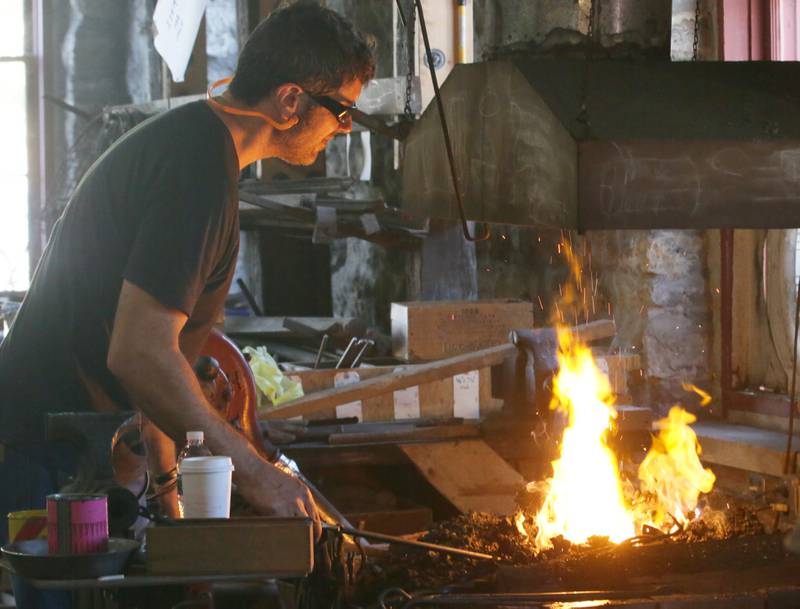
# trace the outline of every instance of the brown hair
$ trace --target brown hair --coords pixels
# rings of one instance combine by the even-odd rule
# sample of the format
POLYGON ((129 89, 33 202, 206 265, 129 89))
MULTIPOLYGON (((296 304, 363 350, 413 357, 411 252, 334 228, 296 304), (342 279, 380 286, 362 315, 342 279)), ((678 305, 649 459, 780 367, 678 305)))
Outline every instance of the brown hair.
POLYGON ((299 2, 287 8, 274 12, 258 25, 247 40, 239 57, 237 68, 230 86, 231 94, 252 106, 259 102, 281 84, 289 82, 296 83, 312 94, 328 94, 336 90, 346 82, 357 79, 364 83, 373 78, 375 71, 374 42, 354 28, 352 24, 334 11, 320 6, 314 2, 299 2))

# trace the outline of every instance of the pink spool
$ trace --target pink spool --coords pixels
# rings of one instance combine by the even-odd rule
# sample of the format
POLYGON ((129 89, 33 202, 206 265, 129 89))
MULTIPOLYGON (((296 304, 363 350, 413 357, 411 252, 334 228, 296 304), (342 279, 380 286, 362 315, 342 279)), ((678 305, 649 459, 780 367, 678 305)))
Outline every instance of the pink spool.
POLYGON ((48 548, 50 554, 84 554, 106 552, 108 548, 108 521, 107 496, 98 494, 66 494, 48 495, 47 500, 48 548))

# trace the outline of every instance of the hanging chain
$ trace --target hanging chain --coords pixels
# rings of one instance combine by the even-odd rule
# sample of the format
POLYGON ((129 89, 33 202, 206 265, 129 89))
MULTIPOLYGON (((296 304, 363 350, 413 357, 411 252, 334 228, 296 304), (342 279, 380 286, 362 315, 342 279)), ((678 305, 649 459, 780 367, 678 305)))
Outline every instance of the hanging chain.
POLYGON ((692 61, 697 61, 698 57, 699 37, 699 28, 701 9, 700 5, 702 0, 695 0, 695 16, 694 25, 693 48, 692 61))
POLYGON ((587 38, 590 43, 593 39, 594 29, 595 12, 594 9, 594 0, 590 0, 589 5, 589 17, 587 33, 587 38))
POLYGON ((414 66, 415 46, 414 41, 416 12, 412 3, 408 14, 406 26, 407 38, 407 44, 408 66, 406 77, 404 116, 408 119, 413 119, 414 115, 411 104, 412 99, 414 72, 414 66))

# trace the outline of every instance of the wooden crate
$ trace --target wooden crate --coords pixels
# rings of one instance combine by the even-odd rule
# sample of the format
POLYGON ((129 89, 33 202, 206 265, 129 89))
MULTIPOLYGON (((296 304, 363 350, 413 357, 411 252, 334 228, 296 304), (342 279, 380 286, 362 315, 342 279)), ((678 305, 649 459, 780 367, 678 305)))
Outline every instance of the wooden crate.
POLYGON ((533 303, 517 300, 482 300, 478 301, 444 301, 391 303, 391 329, 393 355, 409 361, 427 361, 441 359, 501 344, 508 340, 508 334, 512 329, 533 328, 533 303))
MULTIPOLYGON (((491 367, 464 374, 355 402, 322 410, 306 418, 311 419, 328 419, 337 417, 358 416, 363 422, 386 421, 433 417, 441 418, 462 417, 467 419, 476 418, 501 409, 504 401, 492 398, 491 367)), ((356 369, 328 369, 287 372, 290 379, 301 381, 305 394, 389 374, 406 366, 388 366, 384 367, 360 367, 356 369)))
POLYGON ((157 526, 146 529, 146 568, 149 573, 163 575, 222 575, 249 574, 278 577, 303 577, 313 570, 313 528, 310 520, 301 518, 233 518, 227 519, 180 521, 179 526, 157 526))

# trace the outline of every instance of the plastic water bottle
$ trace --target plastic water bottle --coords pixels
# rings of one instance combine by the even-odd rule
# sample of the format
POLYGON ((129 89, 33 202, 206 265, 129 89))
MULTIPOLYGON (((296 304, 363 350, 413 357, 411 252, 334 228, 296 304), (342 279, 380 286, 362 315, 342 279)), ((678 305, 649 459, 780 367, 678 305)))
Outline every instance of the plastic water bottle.
POLYGON ((194 457, 212 456, 211 450, 204 444, 204 431, 188 431, 186 434, 186 444, 179 454, 177 460, 177 481, 178 501, 180 517, 184 517, 183 495, 181 475, 181 463, 185 458, 194 457))

